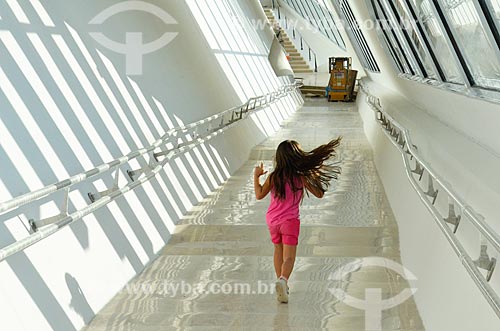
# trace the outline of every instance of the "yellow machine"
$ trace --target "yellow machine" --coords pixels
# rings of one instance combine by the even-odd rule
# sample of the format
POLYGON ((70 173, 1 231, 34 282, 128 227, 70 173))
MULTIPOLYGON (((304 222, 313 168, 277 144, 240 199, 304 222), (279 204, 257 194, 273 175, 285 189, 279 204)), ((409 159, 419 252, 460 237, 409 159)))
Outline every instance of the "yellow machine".
POLYGON ((354 88, 358 71, 351 69, 352 65, 352 58, 342 57, 337 58, 333 57, 329 61, 330 73, 330 79, 328 89, 328 101, 352 101, 354 96, 354 88))

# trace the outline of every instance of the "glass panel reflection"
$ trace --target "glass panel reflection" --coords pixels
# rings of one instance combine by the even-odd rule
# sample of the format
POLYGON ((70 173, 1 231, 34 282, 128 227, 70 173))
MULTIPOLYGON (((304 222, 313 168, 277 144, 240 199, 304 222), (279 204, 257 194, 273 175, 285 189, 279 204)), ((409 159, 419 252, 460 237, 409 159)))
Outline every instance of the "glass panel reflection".
POLYGON ((426 51, 425 45, 420 36, 416 31, 412 23, 413 19, 411 17, 408 13, 403 3, 404 0, 395 0, 396 9, 399 14, 402 21, 402 28, 406 29, 407 32, 413 42, 425 68, 428 78, 437 80, 438 76, 433 67, 432 59, 426 51))
POLYGON ((454 83, 465 84, 464 80, 448 45, 445 38, 445 33, 439 24, 438 20, 434 14, 429 0, 411 0, 412 3, 416 11, 416 14, 428 36, 428 39, 432 46, 435 54, 442 66, 446 81, 454 83))
POLYGON ((376 72, 380 72, 380 69, 372 53, 362 32, 351 8, 347 0, 339 0, 340 9, 344 15, 349 25, 350 30, 357 43, 358 47, 364 56, 360 58, 365 62, 365 68, 371 71, 376 72))
POLYGON ((398 66, 402 66, 403 73, 407 73, 413 75, 414 73, 410 67, 406 56, 401 48, 399 43, 391 26, 385 12, 381 7, 379 1, 374 2, 377 18, 379 22, 379 26, 383 29, 385 33, 385 37, 391 52, 397 59, 398 66))
POLYGON ((297 12, 302 17, 307 21, 316 29, 325 36, 343 49, 345 49, 345 44, 335 23, 333 16, 322 0, 282 0, 297 12))
POLYGON ((490 32, 486 22, 481 21, 479 14, 472 0, 444 0, 443 10, 448 14, 449 22, 454 31, 455 37, 470 70, 476 85, 489 88, 495 88, 500 89, 500 59, 498 56, 498 46, 493 38, 489 38, 487 34, 490 32))
POLYGON ((498 24, 500 25, 500 0, 489 0, 493 9, 494 16, 496 19, 498 24))

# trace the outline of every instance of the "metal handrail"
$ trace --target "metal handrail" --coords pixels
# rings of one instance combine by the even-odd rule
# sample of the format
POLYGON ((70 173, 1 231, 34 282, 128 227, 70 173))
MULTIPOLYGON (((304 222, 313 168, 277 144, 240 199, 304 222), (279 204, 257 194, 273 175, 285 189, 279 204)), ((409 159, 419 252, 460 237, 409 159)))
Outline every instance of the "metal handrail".
POLYGON ((312 48, 305 40, 300 32, 295 29, 295 27, 293 27, 293 37, 295 41, 297 38, 296 36, 298 35, 300 42, 301 50, 304 50, 304 44, 307 46, 308 50, 308 54, 309 62, 312 62, 312 54, 314 57, 314 72, 318 72, 317 54, 316 53, 312 48))
POLYGON ((159 173, 166 163, 174 157, 210 140, 247 117, 252 113, 268 106, 296 91, 299 85, 294 83, 281 86, 277 91, 249 99, 246 103, 193 123, 168 130, 164 136, 156 141, 149 147, 140 149, 115 160, 74 176, 70 178, 9 200, 0 204, 0 215, 6 212, 33 202, 62 190, 69 190, 70 187, 114 170, 134 159, 149 154, 151 158, 156 160, 145 175, 121 188, 116 187, 89 205, 71 214, 64 215, 52 224, 40 228, 34 233, 12 244, 0 249, 0 262, 13 255, 48 237, 68 225, 94 212, 119 197, 148 181, 159 173), (172 138, 179 139, 178 133, 184 133, 188 137, 188 142, 176 145, 173 149, 158 153, 153 151, 172 143, 172 138), (199 128, 205 125, 209 127, 200 135, 199 128), (156 161, 159 155, 166 157, 160 162, 156 161), (215 120, 220 120, 214 128, 212 124, 215 120))
POLYGON ((381 106, 380 99, 370 93, 361 81, 360 85, 361 89, 367 96, 367 103, 376 113, 377 119, 383 128, 383 132, 402 154, 407 177, 421 200, 429 211, 471 277, 499 318, 500 316, 500 297, 491 286, 488 282, 491 277, 496 263, 496 259, 491 258, 493 269, 490 269, 486 278, 480 271, 477 264, 467 252, 456 235, 458 223, 453 231, 444 218, 434 205, 434 201, 431 201, 428 197, 428 193, 423 190, 415 178, 410 162, 409 157, 413 157, 418 167, 422 170, 427 172, 430 176, 447 194, 450 200, 461 208, 462 215, 466 215, 473 225, 498 252, 500 252, 500 235, 493 230, 488 224, 484 222, 484 218, 472 209, 458 193, 454 191, 450 184, 437 174, 427 162, 421 157, 412 141, 409 130, 405 128, 385 111, 381 106))

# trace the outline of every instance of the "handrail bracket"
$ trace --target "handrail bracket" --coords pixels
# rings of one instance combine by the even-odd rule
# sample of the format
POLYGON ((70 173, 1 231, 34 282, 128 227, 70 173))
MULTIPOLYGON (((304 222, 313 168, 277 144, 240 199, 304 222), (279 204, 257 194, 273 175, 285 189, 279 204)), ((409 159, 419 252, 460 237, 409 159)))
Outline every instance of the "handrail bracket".
POLYGON ((87 195, 91 203, 93 203, 101 198, 111 194, 119 189, 119 179, 120 169, 119 167, 115 170, 115 174, 113 186, 109 189, 104 191, 94 193, 90 192, 87 195))
POLYGON ((480 255, 478 259, 473 261, 475 265, 479 268, 487 271, 486 278, 488 282, 490 281, 495 269, 497 260, 493 257, 490 258, 487 251, 488 246, 486 244, 482 244, 480 250, 480 255))
POLYGON ((60 214, 47 218, 39 220, 30 219, 28 220, 29 228, 28 233, 32 234, 37 232, 39 228, 55 223, 63 219, 68 216, 68 210, 69 192, 69 188, 64 189, 63 198, 62 204, 60 210, 60 214))

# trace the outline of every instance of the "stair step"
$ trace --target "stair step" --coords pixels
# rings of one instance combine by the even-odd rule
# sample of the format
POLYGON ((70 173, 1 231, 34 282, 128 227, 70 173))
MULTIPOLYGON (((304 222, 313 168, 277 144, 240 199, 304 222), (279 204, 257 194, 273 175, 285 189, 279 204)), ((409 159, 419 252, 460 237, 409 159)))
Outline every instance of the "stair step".
POLYGON ((296 69, 298 70, 293 70, 295 74, 296 73, 311 73, 314 71, 310 69, 296 69))
POLYGON ((310 65, 305 64, 307 65, 292 65, 291 63, 291 66, 293 70, 300 69, 312 69, 308 66, 310 65))
POLYGON ((292 66, 297 65, 307 65, 307 62, 304 60, 292 60, 291 58, 289 62, 292 66))

